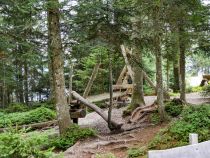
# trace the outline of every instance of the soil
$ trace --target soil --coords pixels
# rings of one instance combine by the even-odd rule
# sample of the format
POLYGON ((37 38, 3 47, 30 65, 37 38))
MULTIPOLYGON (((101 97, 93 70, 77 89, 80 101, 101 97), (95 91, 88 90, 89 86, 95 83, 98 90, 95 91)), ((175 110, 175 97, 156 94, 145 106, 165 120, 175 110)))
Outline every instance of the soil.
MULTIPOLYGON (((98 135, 96 138, 92 138, 87 140, 83 140, 78 142, 64 153, 65 158, 96 158, 96 154, 105 154, 110 153, 114 154, 118 158, 126 158, 128 149, 135 147, 140 147, 144 146, 152 140, 159 130, 165 128, 168 124, 153 125, 147 123, 141 124, 141 128, 138 128, 134 130, 124 132, 117 134, 111 134, 109 128, 108 130, 107 124, 97 113, 93 112, 88 114, 85 118, 79 119, 79 125, 82 127, 90 127, 95 129, 98 131, 98 135)), ((210 98, 204 98, 198 93, 191 93, 186 96, 188 103, 197 105, 210 102, 210 98)), ((118 109, 113 109, 112 117, 116 122, 123 123, 123 128, 132 128, 132 125, 127 124, 125 119, 122 118, 122 113, 125 107, 118 109)), ((157 96, 146 96, 145 101, 146 105, 151 105, 155 100, 157 96)), ((104 112, 108 112, 105 109, 104 112)))

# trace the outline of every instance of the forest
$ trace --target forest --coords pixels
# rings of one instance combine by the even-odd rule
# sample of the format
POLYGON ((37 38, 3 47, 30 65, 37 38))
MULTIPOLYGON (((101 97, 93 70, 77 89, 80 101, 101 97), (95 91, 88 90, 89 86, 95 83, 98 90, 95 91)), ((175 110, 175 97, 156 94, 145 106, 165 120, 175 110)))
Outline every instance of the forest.
MULTIPOLYGON (((198 136, 196 145, 208 142, 210 146, 210 0, 204 0, 0 0, 0 158, 129 158, 156 158, 150 151, 173 149, 190 146, 189 138, 193 133, 198 136)), ((197 158, 195 153, 189 151, 188 157, 197 158)), ((209 158, 205 156, 202 148, 200 149, 201 158, 209 158)))

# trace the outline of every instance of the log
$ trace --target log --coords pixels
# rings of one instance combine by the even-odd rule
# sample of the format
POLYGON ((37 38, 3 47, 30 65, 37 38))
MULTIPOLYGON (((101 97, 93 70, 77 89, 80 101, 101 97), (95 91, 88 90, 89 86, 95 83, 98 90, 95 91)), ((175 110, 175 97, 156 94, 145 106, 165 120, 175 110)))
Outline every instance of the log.
MULTIPOLYGON (((94 104, 90 102, 76 92, 74 91, 72 91, 72 95, 75 99, 79 101, 83 104, 90 108, 100 115, 106 122, 108 122, 108 118, 107 114, 104 113, 104 111, 94 104)), ((122 129, 121 128, 122 124, 120 124, 116 122, 113 120, 111 120, 111 122, 113 129, 109 129, 112 130, 122 129)))
POLYGON ((101 64, 102 63, 97 63, 94 68, 91 76, 88 83, 86 88, 83 94, 83 97, 86 98, 87 98, 87 97, 89 94, 94 81, 96 78, 99 68, 101 64))
MULTIPOLYGON (((30 128, 35 129, 39 129, 47 127, 54 125, 57 125, 58 121, 57 120, 54 120, 45 122, 31 124, 25 125, 15 126, 11 127, 15 129, 30 128)), ((0 132, 3 132, 10 129, 12 128, 0 128, 0 132)))
POLYGON ((123 83, 123 77, 125 76, 127 69, 126 64, 121 72, 116 84, 119 85, 123 83))

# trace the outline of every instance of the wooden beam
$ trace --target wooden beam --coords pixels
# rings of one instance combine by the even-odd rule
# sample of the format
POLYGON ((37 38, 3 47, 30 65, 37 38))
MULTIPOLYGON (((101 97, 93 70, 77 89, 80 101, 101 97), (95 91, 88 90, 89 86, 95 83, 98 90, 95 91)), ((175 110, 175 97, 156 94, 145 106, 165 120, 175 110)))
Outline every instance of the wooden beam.
POLYGON ((126 74, 127 73, 127 69, 126 65, 125 65, 121 72, 116 84, 118 85, 123 83, 123 78, 126 74))
POLYGON ((113 90, 120 89, 132 89, 133 88, 133 84, 121 84, 119 85, 113 85, 113 90))
MULTIPOLYGON (((78 94, 78 93, 74 91, 73 90, 72 95, 75 99, 79 101, 83 104, 90 108, 100 115, 106 122, 108 122, 108 118, 107 113, 106 115, 102 109, 101 109, 96 105, 90 102, 83 97, 78 94)), ((112 127, 115 129, 109 129, 112 130, 117 129, 121 129, 122 124, 120 124, 116 122, 113 120, 111 120, 112 127)))
POLYGON ((94 68, 92 72, 92 74, 87 85, 85 90, 83 94, 83 97, 86 98, 89 94, 94 81, 96 78, 99 68, 101 64, 102 63, 97 63, 94 68))

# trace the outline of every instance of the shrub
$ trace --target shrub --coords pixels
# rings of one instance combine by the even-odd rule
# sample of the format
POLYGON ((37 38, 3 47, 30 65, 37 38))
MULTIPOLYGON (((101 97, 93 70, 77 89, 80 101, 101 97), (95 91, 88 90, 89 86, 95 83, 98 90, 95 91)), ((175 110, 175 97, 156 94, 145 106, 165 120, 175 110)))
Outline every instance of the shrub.
POLYGON ((150 115, 150 120, 153 124, 157 124, 160 123, 160 116, 158 112, 158 111, 155 112, 150 115))
POLYGON ((184 106, 181 100, 177 99, 173 99, 172 101, 166 103, 165 108, 165 110, 170 116, 175 117, 179 116, 180 115, 182 111, 184 106))
POLYGON ((53 111, 49 109, 42 107, 29 111, 25 112, 21 112, 5 114, 0 113, 0 127, 5 127, 17 125, 21 125, 34 123, 43 122, 55 119, 56 117, 56 113, 53 111))
POLYGON ((26 104, 18 103, 13 103, 9 105, 4 111, 4 112, 9 113, 20 112, 24 112, 29 110, 28 106, 24 105, 26 104))
POLYGON ((210 105, 200 105, 202 106, 195 107, 191 106, 184 108, 184 109, 179 120, 172 123, 169 127, 169 128, 162 131, 150 142, 149 147, 151 149, 165 149, 178 146, 187 145, 188 141, 189 133, 198 133, 199 135, 199 141, 205 141, 210 139, 210 130, 209 132, 210 126, 210 105))
POLYGON ((205 96, 210 96, 210 84, 206 86, 203 88, 203 90, 202 95, 205 96))
POLYGON ((142 156, 146 154, 146 147, 142 147, 140 148, 132 148, 128 150, 128 158, 136 158, 140 156, 142 156))
POLYGON ((96 133, 93 129, 87 128, 81 128, 77 125, 73 124, 75 125, 71 125, 67 131, 64 135, 64 136, 59 137, 55 140, 52 143, 52 145, 59 149, 65 150, 66 149, 70 147, 75 144, 78 140, 88 138, 86 137, 91 137, 96 135, 96 133))
POLYGON ((40 139, 36 137, 33 137, 33 139, 28 138, 26 135, 25 131, 21 131, 11 130, 10 131, 0 134, 0 157, 3 158, 27 158, 31 157, 42 158, 48 158, 52 157, 50 150, 48 151, 42 151, 40 148, 40 139))

